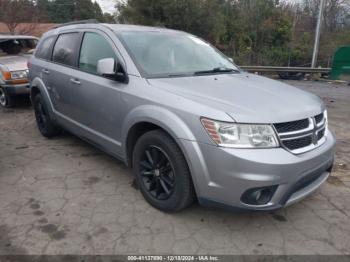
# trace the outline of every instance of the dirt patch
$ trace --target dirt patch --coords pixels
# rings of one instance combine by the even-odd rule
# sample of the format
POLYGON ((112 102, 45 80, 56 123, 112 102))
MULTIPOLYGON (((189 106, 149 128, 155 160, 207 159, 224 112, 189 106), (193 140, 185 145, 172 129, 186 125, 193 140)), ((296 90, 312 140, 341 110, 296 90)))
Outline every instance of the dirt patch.
POLYGON ((35 200, 37 199, 31 198, 30 198, 28 202, 30 205, 29 207, 34 210, 36 210, 40 209, 41 205, 40 207, 39 201, 35 200))
POLYGON ((348 165, 345 163, 339 163, 335 165, 334 164, 333 171, 348 171, 349 169, 348 165))
POLYGON ((335 176, 330 176, 327 180, 328 183, 336 186, 345 186, 345 184, 340 180, 341 179, 335 176))
POLYGON ((89 177, 88 179, 83 181, 84 185, 90 186, 96 184, 101 181, 101 178, 97 177, 89 177))
POLYGON ((107 228, 103 227, 99 228, 93 233, 93 236, 97 237, 98 236, 109 232, 109 230, 107 228))
POLYGON ((139 186, 136 180, 137 179, 134 179, 131 184, 131 188, 132 187, 137 190, 139 190, 139 186))
POLYGON ((82 157, 93 157, 102 155, 102 154, 98 152, 95 152, 91 153, 86 153, 79 155, 82 157))
POLYGON ((0 255, 16 255, 27 254, 27 250, 23 248, 19 247, 17 247, 13 244, 9 235, 10 233, 10 229, 6 226, 8 225, 0 225, 0 255))
POLYGON ((42 218, 38 220, 38 223, 43 224, 47 224, 48 223, 48 219, 46 218, 42 218))
POLYGON ((38 210, 32 213, 36 216, 43 216, 45 213, 42 211, 38 210))
POLYGON ((66 230, 63 228, 58 227, 57 225, 51 224, 46 224, 48 225, 41 226, 40 229, 42 232, 48 234, 52 240, 61 240, 65 238, 66 236, 66 230))
POLYGON ((287 218, 283 215, 273 213, 271 214, 273 219, 278 221, 281 222, 287 222, 287 218))
POLYGON ((40 209, 40 204, 36 203, 34 203, 30 205, 30 208, 33 209, 40 209))
POLYGON ((29 148, 29 146, 25 145, 24 146, 20 146, 15 148, 16 150, 25 149, 29 148))
POLYGON ((12 113, 16 111, 13 109, 2 109, 2 112, 5 113, 12 113))

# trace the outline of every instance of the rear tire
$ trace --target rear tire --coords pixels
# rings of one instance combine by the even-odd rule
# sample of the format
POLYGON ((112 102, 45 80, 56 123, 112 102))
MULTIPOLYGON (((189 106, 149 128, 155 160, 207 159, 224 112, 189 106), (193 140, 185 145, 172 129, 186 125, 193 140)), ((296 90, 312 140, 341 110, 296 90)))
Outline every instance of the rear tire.
POLYGON ((13 106, 14 104, 14 97, 9 94, 4 87, 0 87, 0 105, 5 108, 9 108, 13 106))
POLYGON ((34 97, 33 102, 35 116, 38 128, 40 132, 44 137, 51 138, 56 136, 60 134, 61 132, 61 128, 57 126, 53 120, 50 117, 48 109, 41 95, 42 94, 38 94, 34 97))
POLYGON ((176 142, 167 134, 160 130, 155 130, 147 133, 140 137, 135 146, 133 153, 133 170, 140 190, 146 201, 159 210, 166 212, 177 212, 187 207, 192 204, 195 198, 195 194, 190 172, 186 160, 176 142))

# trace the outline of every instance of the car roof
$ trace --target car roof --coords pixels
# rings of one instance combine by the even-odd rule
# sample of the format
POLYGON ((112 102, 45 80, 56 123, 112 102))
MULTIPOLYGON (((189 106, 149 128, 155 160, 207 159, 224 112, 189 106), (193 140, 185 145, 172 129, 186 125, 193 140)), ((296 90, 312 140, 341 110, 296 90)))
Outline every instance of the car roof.
POLYGON ((0 34, 0 40, 13 39, 38 39, 38 38, 34 36, 20 35, 4 35, 0 34))
POLYGON ((50 30, 44 34, 45 37, 54 34, 58 34, 62 33, 67 30, 82 29, 107 29, 117 33, 120 32, 130 31, 151 32, 153 31, 171 33, 184 33, 184 32, 171 29, 169 29, 161 27, 154 27, 137 25, 123 24, 117 24, 95 23, 76 23, 74 24, 70 24, 58 26, 57 27, 50 30))
POLYGON ((127 31, 140 31, 147 32, 154 31, 172 33, 177 33, 182 32, 176 30, 170 29, 163 27, 159 27, 143 26, 139 25, 121 24, 103 24, 111 29, 116 32, 127 31))

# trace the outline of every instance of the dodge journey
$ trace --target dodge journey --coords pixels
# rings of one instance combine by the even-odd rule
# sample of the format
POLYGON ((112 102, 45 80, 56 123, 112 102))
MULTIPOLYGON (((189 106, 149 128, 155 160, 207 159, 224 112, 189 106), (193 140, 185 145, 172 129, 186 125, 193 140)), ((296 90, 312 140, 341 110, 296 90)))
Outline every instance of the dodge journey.
POLYGON ((141 192, 145 199, 154 207, 167 212, 175 212, 187 207, 196 200, 203 205, 254 210, 273 210, 289 205, 304 198, 316 190, 329 177, 334 159, 335 138, 328 128, 328 118, 325 106, 319 97, 283 83, 244 72, 227 57, 204 40, 187 33, 168 29, 126 25, 104 24, 82 21, 60 26, 44 34, 34 55, 29 62, 32 100, 38 128, 43 136, 50 138, 59 134, 62 129, 69 131, 111 155, 122 160, 132 169, 141 192))

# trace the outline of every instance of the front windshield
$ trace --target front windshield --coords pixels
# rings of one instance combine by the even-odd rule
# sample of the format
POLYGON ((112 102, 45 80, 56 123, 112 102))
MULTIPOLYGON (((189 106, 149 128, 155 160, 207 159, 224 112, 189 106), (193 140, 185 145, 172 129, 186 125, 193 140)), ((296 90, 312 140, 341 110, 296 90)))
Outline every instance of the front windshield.
POLYGON ((23 54, 32 54, 37 44, 37 39, 33 39, 27 38, 29 39, 1 39, 0 42, 0 56, 14 55, 23 54))
POLYGON ((202 72, 211 73, 230 72, 239 70, 229 59, 207 43, 200 39, 191 35, 183 33, 169 33, 153 31, 145 32, 135 31, 121 32, 120 37, 132 57, 142 73, 149 77, 166 77, 188 75, 202 72))

